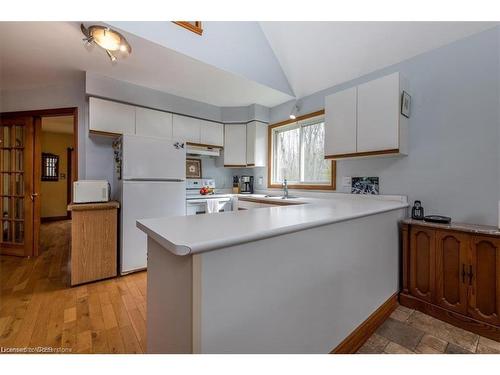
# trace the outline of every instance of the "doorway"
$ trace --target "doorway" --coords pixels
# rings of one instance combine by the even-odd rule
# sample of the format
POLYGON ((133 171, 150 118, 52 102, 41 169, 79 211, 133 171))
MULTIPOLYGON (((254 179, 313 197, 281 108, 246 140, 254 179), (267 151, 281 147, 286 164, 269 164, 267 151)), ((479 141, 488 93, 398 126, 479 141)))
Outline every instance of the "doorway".
MULTIPOLYGON (((40 245, 40 227, 42 215, 42 201, 44 197, 49 201, 60 194, 53 190, 54 184, 46 192, 42 186, 42 177, 58 182, 62 181, 62 196, 66 203, 58 202, 58 212, 61 216, 67 217, 66 211, 62 212, 61 208, 71 200, 71 186, 78 176, 78 154, 77 150, 78 142, 78 108, 63 108, 46 110, 0 113, 0 255, 31 256, 38 256, 40 245), (69 133, 72 140, 60 155, 53 153, 53 157, 43 161, 44 138, 43 125, 57 135, 56 128, 61 135, 62 127, 69 133)), ((49 211, 48 217, 55 217, 54 211, 49 211)))
POLYGON ((58 116, 54 117, 42 117, 41 122, 41 189, 40 193, 41 211, 41 223, 48 222, 66 220, 71 218, 70 213, 67 209, 67 205, 71 202, 73 168, 74 136, 73 120, 72 116, 58 116))

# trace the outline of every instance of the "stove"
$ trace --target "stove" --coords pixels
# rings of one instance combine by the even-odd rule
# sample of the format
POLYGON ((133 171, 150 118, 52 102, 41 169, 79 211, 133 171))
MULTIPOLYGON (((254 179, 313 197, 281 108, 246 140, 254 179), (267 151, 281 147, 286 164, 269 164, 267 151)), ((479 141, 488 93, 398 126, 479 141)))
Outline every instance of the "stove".
POLYGON ((232 211, 232 198, 231 194, 225 194, 217 193, 215 186, 215 179, 186 179, 186 215, 194 215, 208 213, 210 210, 207 203, 208 200, 218 200, 218 212, 228 211, 232 211), (203 187, 207 187, 214 190, 212 193, 205 195, 200 194, 200 189, 203 187))

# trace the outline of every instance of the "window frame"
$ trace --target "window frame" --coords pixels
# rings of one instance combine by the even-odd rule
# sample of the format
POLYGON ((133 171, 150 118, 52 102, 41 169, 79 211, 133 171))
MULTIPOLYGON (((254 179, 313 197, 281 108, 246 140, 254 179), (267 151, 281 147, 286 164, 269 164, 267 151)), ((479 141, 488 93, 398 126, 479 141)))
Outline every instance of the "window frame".
MULTIPOLYGON (((268 128, 268 169, 267 184, 268 188, 282 188, 282 184, 273 182, 273 170, 275 165, 274 154, 273 156, 275 139, 273 137, 275 130, 281 127, 290 127, 290 125, 295 124, 299 126, 298 122, 315 117, 324 116, 325 112, 323 109, 318 111, 300 116, 292 120, 292 119, 269 125, 268 128)), ((324 159, 331 161, 331 182, 328 184, 316 184, 312 183, 288 184, 289 189, 317 190, 336 190, 336 160, 324 159)), ((302 146, 302 139, 301 141, 301 148, 302 146)))

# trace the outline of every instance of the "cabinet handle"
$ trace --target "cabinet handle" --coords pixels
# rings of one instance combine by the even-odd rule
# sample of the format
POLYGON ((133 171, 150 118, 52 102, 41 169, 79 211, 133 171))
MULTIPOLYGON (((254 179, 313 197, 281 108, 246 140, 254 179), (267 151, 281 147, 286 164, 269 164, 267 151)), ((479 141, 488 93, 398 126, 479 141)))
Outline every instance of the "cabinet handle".
POLYGON ((465 268, 465 264, 462 264, 462 283, 465 283, 466 272, 465 268))
POLYGON ((468 275, 469 279, 469 285, 472 285, 473 274, 472 269, 472 265, 469 265, 469 271, 468 275))

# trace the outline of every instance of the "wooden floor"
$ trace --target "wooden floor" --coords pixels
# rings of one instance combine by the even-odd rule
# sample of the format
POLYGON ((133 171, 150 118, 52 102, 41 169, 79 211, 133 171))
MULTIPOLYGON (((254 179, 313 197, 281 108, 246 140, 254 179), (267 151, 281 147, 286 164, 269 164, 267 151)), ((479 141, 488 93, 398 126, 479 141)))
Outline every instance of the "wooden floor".
POLYGON ((41 234, 41 255, 36 258, 29 259, 0 255, 0 347, 5 348, 44 347, 49 351, 80 353, 145 353, 146 317, 146 271, 113 279, 70 288, 68 271, 70 232, 70 221, 43 224, 41 234))

